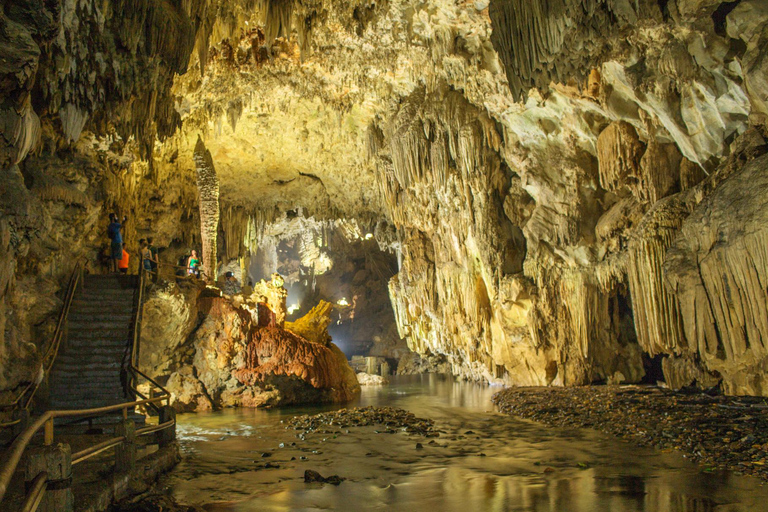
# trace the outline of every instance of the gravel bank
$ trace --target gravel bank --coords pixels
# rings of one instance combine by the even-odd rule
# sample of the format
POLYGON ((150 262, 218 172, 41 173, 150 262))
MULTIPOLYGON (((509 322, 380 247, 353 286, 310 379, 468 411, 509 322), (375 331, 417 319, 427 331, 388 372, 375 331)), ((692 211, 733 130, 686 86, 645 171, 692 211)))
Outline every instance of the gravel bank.
POLYGON ((591 428, 632 441, 642 446, 650 446, 665 450, 678 450, 701 464, 703 470, 728 469, 768 480, 768 400, 761 397, 737 397, 711 396, 703 393, 685 394, 654 387, 632 386, 594 386, 567 388, 508 388, 494 395, 493 400, 501 412, 541 422, 551 426, 591 428))

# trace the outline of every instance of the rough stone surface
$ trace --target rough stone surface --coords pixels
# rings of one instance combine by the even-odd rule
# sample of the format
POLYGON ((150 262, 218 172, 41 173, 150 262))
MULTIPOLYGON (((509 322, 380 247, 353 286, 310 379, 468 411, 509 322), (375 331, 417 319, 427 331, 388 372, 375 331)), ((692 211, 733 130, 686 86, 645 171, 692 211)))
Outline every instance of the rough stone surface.
POLYGON ((704 470, 727 469, 756 476, 768 481, 767 459, 768 455, 768 437, 764 426, 768 420, 764 400, 750 397, 713 396, 697 392, 677 393, 653 387, 625 386, 600 386, 596 387, 577 387, 568 389, 510 388, 494 395, 493 401, 501 412, 541 422, 551 426, 592 428, 630 441, 641 446, 652 446, 665 451, 678 450, 703 466, 704 470))
POLYGON ((389 384, 389 380, 386 378, 379 375, 374 375, 366 373, 357 373, 356 375, 358 382, 361 386, 380 385, 384 385, 389 384))
MULTIPOLYGON (((364 227, 398 264, 388 287, 398 334, 414 352, 442 357, 456 376, 506 384, 566 385, 643 378, 643 357, 660 354, 670 385, 721 379, 729 393, 768 393, 762 382, 762 275, 751 271, 760 261, 742 223, 760 216, 757 201, 742 206, 752 214, 712 227, 728 240, 718 244, 693 235, 722 187, 749 187, 738 172, 766 150, 768 21, 763 2, 544 0, 374 2, 209 0, 113 2, 47 0, 3 5, 0 17, 0 169, 3 175, 0 251, 0 389, 14 390, 35 377, 40 351, 59 308, 56 299, 76 258, 86 255, 94 267, 104 242, 104 215, 114 210, 132 219, 125 230, 131 251, 140 237, 155 236, 172 260, 204 242, 204 261, 241 272, 262 256, 272 272, 281 249, 265 241, 272 227, 294 217, 364 227), (201 223, 195 147, 200 139, 219 180, 218 204, 201 223)), ((327 247, 305 229, 298 259, 330 271, 327 247)), ((392 338, 388 329, 371 335, 392 338)))
MULTIPOLYGON (((145 315, 143 327, 151 331, 181 336, 189 329, 188 337, 173 338, 175 342, 158 346, 147 358, 150 362, 149 372, 157 376, 170 374, 165 387, 172 393, 172 405, 180 412, 208 410, 230 406, 259 407, 307 403, 341 403, 353 399, 360 390, 354 373, 343 354, 331 341, 326 329, 327 322, 313 323, 306 333, 324 342, 311 341, 273 324, 261 325, 258 315, 269 308, 240 298, 221 297, 207 289, 200 293, 200 286, 183 284, 194 288, 186 293, 188 302, 186 312, 198 312, 202 320, 189 326, 182 315, 175 324, 161 315, 145 315)), ((167 312, 175 303, 175 299, 183 293, 176 284, 166 283, 155 288, 148 305, 158 300, 167 312)))

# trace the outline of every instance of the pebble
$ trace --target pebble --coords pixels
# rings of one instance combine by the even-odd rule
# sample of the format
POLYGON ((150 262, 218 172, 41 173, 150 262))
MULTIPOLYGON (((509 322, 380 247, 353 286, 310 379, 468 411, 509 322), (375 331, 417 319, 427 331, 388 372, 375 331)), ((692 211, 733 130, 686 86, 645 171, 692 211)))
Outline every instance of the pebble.
POLYGON ((574 388, 508 388, 494 395, 493 400, 501 412, 541 422, 551 426, 592 428, 630 441, 638 445, 656 448, 664 452, 675 450, 704 466, 702 470, 706 472, 723 469, 754 475, 768 482, 768 399, 762 397, 724 396, 695 391, 679 392, 652 386, 591 386, 574 388))
POLYGON ((342 430, 329 431, 325 427, 332 426, 339 427, 347 433, 354 427, 381 426, 386 428, 374 430, 378 433, 394 434, 399 430, 412 434, 438 438, 439 434, 434 428, 434 423, 431 419, 418 418, 414 414, 399 408, 370 406, 363 408, 343 409, 331 412, 311 415, 296 416, 288 422, 290 428, 303 432, 296 435, 303 440, 306 435, 314 432, 324 434, 340 434, 342 430))
POLYGON ((322 483, 329 483, 333 485, 339 485, 345 478, 340 477, 337 475, 333 475, 328 477, 324 477, 316 471, 312 470, 306 470, 304 474, 304 479, 305 483, 319 482, 322 483))

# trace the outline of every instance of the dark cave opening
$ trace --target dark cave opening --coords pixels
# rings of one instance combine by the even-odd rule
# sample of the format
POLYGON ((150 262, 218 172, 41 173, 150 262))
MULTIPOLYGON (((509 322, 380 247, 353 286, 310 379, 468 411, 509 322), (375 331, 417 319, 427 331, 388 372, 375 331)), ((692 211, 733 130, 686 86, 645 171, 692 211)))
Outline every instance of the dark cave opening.
POLYGON ((349 357, 356 355, 375 355, 396 360, 406 348, 398 334, 388 288, 389 281, 397 272, 397 256, 382 250, 370 231, 362 228, 358 234, 331 225, 322 227, 306 225, 303 229, 286 231, 285 235, 265 238, 251 260, 249 276, 254 282, 269 278, 274 271, 284 277, 287 291, 288 321, 296 321, 321 301, 333 304, 328 331, 336 345, 349 357))
POLYGON ((655 385, 659 382, 665 382, 665 380, 662 368, 662 362, 666 356, 661 354, 652 357, 646 353, 642 353, 643 366, 646 373, 640 383, 645 384, 655 385))

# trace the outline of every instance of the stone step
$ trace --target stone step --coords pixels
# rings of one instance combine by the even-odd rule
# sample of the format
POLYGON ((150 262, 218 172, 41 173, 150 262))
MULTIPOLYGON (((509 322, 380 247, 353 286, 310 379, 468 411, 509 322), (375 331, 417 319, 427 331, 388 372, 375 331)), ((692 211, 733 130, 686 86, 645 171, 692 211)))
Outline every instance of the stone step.
POLYGON ((70 333, 77 332, 105 331, 110 332, 118 330, 129 331, 132 327, 131 321, 114 321, 103 318, 95 318, 89 322, 82 321, 74 322, 68 322, 67 328, 70 333))
POLYGON ((51 402, 55 403, 76 402, 80 401, 107 402, 111 401, 114 403, 124 402, 130 400, 125 398, 121 389, 114 388, 116 389, 104 390, 92 389, 86 392, 74 394, 60 393, 51 397, 51 402))
POLYGON ((110 275, 89 275, 85 276, 83 283, 85 289, 93 287, 135 289, 138 285, 139 281, 139 277, 134 275, 121 275, 114 274, 110 275))
POLYGON ((100 387, 95 385, 87 388, 80 389, 76 392, 70 392, 66 386, 58 389, 60 390, 55 393, 55 400, 60 401, 87 399, 99 399, 117 397, 121 397, 123 394, 123 388, 118 384, 110 383, 112 384, 100 387), (63 389, 66 391, 59 391, 63 389))
MULTIPOLYGON (((130 329, 125 327, 117 327, 113 329, 79 329, 69 330, 67 333, 67 340, 113 340, 120 339, 127 340, 132 338, 130 329)), ((98 345, 100 343, 94 343, 94 345, 98 345)))
MULTIPOLYGON (((72 325, 84 323, 90 323, 94 321, 103 321, 106 316, 99 314, 95 314, 90 312, 76 311, 74 309, 70 311, 68 318, 68 325, 72 325)), ((132 310, 128 311, 127 310, 117 313, 112 313, 108 318, 116 325, 125 323, 124 324, 132 325, 133 323, 134 315, 132 310)))
POLYGON ((121 360, 126 351, 113 347, 94 347, 90 350, 74 351, 68 350, 59 355, 57 362, 68 363, 88 364, 90 362, 121 360))
POLYGON ((75 299, 70 310, 70 314, 92 314, 99 315, 122 314, 133 313, 133 301, 127 301, 102 300, 96 301, 84 301, 75 299))
POLYGON ((133 293, 127 293, 120 291, 115 292, 100 292, 80 293, 73 299, 76 301, 85 301, 89 302, 98 301, 108 301, 133 303, 134 296, 133 293))
MULTIPOLYGON (((66 402, 62 402, 50 403, 50 408, 53 410, 79 410, 97 408, 110 406, 132 401, 129 399, 121 399, 119 400, 101 400, 90 402, 86 400, 82 400, 66 402)), ((88 422, 84 418, 82 421, 88 422)))

